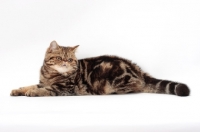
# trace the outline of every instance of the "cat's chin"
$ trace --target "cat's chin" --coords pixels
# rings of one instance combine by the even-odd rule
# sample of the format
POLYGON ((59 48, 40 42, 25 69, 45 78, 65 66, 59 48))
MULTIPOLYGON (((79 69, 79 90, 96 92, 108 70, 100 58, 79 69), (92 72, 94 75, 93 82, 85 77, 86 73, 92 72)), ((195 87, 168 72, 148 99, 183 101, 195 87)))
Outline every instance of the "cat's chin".
POLYGON ((55 65, 50 67, 52 68, 58 72, 58 73, 63 74, 67 73, 73 70, 72 69, 71 67, 61 66, 55 65))

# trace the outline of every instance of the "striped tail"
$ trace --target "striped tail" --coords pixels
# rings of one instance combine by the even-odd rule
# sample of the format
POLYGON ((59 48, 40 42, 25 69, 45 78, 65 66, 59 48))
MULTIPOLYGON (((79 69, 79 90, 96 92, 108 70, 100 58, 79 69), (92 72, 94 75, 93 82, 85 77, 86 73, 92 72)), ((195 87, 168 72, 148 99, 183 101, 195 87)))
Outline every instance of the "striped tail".
POLYGON ((156 79, 147 75, 144 75, 145 82, 146 84, 144 88, 143 92, 152 93, 161 93, 172 94, 180 96, 189 96, 190 92, 190 91, 187 85, 182 83, 173 82, 173 81, 164 80, 156 79))

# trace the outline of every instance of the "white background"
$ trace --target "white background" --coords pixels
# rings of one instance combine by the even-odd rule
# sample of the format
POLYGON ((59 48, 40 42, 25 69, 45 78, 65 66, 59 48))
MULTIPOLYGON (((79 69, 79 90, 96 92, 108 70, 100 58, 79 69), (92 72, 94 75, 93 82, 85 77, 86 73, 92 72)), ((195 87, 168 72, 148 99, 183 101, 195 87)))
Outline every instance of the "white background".
POLYGON ((0 131, 39 131, 81 131, 143 131, 200 131, 200 117, 199 98, 200 50, 200 0, 90 0, 45 0, 41 1, 37 0, 1 0, 0 3, 0 66, 0 79, 1 83, 0 102, 0 131), (56 40, 60 45, 69 46, 80 45, 77 54, 77 58, 83 58, 107 54, 112 55, 117 55, 131 60, 136 63, 153 76, 157 78, 172 80, 185 83, 191 88, 191 96, 184 98, 171 95, 147 94, 138 94, 107 96, 53 97, 34 98, 20 97, 10 97, 9 94, 12 89, 33 84, 37 84, 39 79, 39 69, 42 64, 45 51, 52 40, 56 40))

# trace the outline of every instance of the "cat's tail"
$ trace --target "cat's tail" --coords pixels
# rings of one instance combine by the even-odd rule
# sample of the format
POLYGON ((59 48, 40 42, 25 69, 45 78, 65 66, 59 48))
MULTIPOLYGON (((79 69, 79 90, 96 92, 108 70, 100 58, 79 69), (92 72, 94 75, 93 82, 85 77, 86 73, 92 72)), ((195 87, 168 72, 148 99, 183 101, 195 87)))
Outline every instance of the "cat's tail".
POLYGON ((162 80, 158 79, 152 77, 147 74, 146 75, 145 73, 144 78, 146 84, 143 90, 143 92, 150 93, 161 93, 172 94, 180 96, 189 96, 190 92, 190 91, 187 85, 182 83, 175 82, 166 80, 162 80))

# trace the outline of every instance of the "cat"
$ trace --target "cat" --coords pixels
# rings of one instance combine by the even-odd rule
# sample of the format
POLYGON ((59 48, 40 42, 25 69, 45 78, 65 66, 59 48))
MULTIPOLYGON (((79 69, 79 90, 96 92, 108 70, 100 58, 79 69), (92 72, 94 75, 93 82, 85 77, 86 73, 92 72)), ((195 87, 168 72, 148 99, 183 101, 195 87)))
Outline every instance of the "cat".
POLYGON ((102 56, 96 57, 77 60, 75 53, 78 46, 70 47, 59 46, 56 41, 52 41, 46 52, 44 61, 40 71, 40 77, 39 84, 20 88, 12 90, 10 96, 27 96, 31 97, 40 96, 62 96, 85 95, 103 95, 116 94, 139 93, 156 93, 171 94, 181 96, 189 96, 190 92, 189 88, 186 84, 165 80, 155 79, 157 78, 151 77, 147 72, 142 71, 140 67, 128 60, 120 57, 114 56, 102 56))

